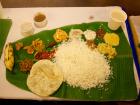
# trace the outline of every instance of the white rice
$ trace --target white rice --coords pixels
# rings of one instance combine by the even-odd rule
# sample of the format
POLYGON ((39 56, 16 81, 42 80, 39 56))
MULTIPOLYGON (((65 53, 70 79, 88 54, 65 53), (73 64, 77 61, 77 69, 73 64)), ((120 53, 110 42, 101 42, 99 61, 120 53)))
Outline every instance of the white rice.
POLYGON ((80 88, 85 90, 94 87, 101 86, 106 83, 107 83, 109 78, 112 73, 111 74, 110 66, 108 62, 103 55, 99 53, 96 49, 92 51, 88 48, 85 42, 78 40, 73 40, 71 41, 62 43, 58 48, 57 52, 56 50, 55 58, 56 64, 62 69, 64 76, 64 81, 71 86, 76 87, 80 87, 80 88))

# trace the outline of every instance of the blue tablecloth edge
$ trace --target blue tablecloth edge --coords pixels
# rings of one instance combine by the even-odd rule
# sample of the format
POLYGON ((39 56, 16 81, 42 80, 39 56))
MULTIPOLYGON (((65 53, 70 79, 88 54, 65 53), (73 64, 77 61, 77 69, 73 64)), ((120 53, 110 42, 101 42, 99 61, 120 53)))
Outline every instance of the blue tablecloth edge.
POLYGON ((128 31, 128 36, 131 48, 132 48, 132 51, 135 64, 137 71, 139 79, 140 81, 140 66, 138 62, 138 56, 137 56, 135 47, 132 33, 130 25, 128 19, 127 19, 125 23, 126 23, 127 33, 128 31))

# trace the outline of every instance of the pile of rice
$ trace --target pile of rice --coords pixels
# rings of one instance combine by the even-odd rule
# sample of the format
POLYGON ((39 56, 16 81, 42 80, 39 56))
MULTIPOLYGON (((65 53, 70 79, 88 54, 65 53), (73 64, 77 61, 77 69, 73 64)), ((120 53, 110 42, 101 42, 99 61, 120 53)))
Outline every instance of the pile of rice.
POLYGON ((64 81, 71 86, 75 87, 79 87, 84 90, 92 88, 92 87, 103 86, 103 84, 107 83, 111 74, 112 74, 111 71, 110 66, 107 60, 104 56, 97 51, 97 49, 91 50, 88 47, 84 41, 76 40, 71 40, 73 41, 64 42, 59 46, 57 52, 56 50, 55 58, 56 64, 62 69, 64 76, 64 81))

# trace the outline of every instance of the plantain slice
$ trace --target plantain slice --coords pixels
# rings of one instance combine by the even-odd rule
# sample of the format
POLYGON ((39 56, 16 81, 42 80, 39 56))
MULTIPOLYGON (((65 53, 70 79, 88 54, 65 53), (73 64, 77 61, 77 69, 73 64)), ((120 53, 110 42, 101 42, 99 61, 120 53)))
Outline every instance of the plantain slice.
POLYGON ((14 64, 14 54, 13 47, 11 43, 8 43, 5 48, 4 55, 4 61, 6 68, 10 71, 12 71, 14 64))

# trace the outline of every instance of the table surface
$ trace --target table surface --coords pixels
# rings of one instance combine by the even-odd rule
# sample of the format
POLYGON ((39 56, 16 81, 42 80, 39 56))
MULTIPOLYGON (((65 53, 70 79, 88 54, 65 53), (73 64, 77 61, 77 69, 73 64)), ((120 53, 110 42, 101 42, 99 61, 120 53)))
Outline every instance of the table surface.
MULTIPOLYGON (((96 7, 100 6, 98 7, 107 6, 120 6, 124 8, 126 12, 129 16, 132 15, 140 15, 140 0, 0 0, 4 8, 13 8, 30 7, 96 7)), ((108 102, 102 103, 104 105, 108 104, 111 105, 109 104, 122 105, 139 105, 140 103, 140 101, 138 100, 131 102, 120 102, 114 103, 116 102, 110 102, 112 103, 108 102)), ((65 104, 66 104, 69 102, 52 102, 54 103, 50 103, 54 105, 55 104, 59 104, 57 105, 62 104, 60 105, 65 104)), ((22 100, 11 100, 11 102, 20 102, 24 100, 22 100)), ((0 100, 0 104, 2 102, 7 102, 10 100, 0 100)), ((34 103, 38 103, 39 102, 27 101, 28 102, 34 103)), ((84 104, 82 101, 81 104, 84 104)), ((72 102, 71 104, 73 104, 72 102)), ((98 102, 97 104, 99 104, 98 102)))
POLYGON ((7 8, 24 7, 87 7, 104 6, 119 6, 123 7, 129 16, 132 15, 140 15, 140 0, 0 0, 3 6, 3 7, 7 8))

